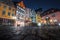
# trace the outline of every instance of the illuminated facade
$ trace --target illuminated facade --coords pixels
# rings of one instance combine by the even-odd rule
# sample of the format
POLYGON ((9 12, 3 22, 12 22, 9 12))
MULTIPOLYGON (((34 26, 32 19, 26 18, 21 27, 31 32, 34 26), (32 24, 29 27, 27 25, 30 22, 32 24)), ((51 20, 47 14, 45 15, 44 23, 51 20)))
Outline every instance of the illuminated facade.
POLYGON ((36 11, 36 23, 41 23, 42 21, 41 15, 42 11, 42 8, 40 8, 34 11, 36 11))
POLYGON ((20 5, 24 3, 19 2, 17 5, 16 16, 17 17, 16 22, 16 26, 24 26, 25 24, 25 10, 23 6, 20 5))
POLYGON ((31 18, 33 23, 36 23, 36 14, 35 10, 30 10, 30 14, 29 15, 31 18))
POLYGON ((28 20, 28 21, 32 22, 36 22, 36 12, 34 10, 27 8, 26 9, 26 17, 28 20))
POLYGON ((52 9, 49 9, 43 13, 42 18, 45 19, 47 18, 45 17, 49 17, 50 18, 50 22, 53 22, 51 23, 56 22, 60 22, 60 9, 50 8, 52 9))
POLYGON ((36 14, 36 23, 41 23, 42 19, 40 15, 38 14, 36 14))
POLYGON ((31 9, 27 8, 24 10, 26 11, 25 16, 26 20, 25 18, 26 22, 32 21, 30 19, 32 18, 30 16, 31 12, 30 14, 31 10, 30 12, 31 9))
POLYGON ((14 25, 15 21, 16 17, 15 19, 16 12, 15 14, 16 10, 16 7, 15 9, 13 2, 10 1, 12 0, 0 0, 0 24, 2 24, 6 25, 7 24, 8 25, 9 24, 13 25, 12 24, 14 25))

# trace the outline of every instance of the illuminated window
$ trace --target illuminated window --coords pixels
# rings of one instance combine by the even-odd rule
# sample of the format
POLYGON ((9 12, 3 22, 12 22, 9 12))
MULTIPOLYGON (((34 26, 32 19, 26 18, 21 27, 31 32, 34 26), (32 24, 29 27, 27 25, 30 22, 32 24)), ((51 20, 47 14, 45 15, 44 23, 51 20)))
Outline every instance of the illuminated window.
POLYGON ((8 12, 9 17, 10 16, 10 12, 8 12))
POLYGON ((11 15, 14 16, 14 13, 11 15))
POLYGON ((3 10, 2 15, 5 15, 6 12, 4 11, 3 10))

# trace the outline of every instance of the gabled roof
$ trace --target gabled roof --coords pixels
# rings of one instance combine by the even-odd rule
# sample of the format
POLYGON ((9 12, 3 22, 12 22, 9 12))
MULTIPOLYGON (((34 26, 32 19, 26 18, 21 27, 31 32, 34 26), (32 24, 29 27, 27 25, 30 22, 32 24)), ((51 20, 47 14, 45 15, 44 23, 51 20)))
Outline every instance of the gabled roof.
POLYGON ((25 9, 25 5, 24 5, 23 1, 19 2, 18 1, 17 5, 23 8, 24 9, 25 9))
POLYGON ((42 13, 41 16, 44 16, 55 12, 60 11, 60 9, 56 8, 51 8, 47 10, 42 13))

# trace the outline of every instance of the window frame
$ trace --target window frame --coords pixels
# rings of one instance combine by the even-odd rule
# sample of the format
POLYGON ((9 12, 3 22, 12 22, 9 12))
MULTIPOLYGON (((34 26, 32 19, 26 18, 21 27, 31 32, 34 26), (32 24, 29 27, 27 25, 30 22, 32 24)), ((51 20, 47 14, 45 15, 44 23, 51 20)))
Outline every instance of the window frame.
POLYGON ((6 13, 6 11, 2 11, 2 15, 5 15, 6 13))
POLYGON ((9 11, 8 14, 9 17, 11 15, 9 11))
POLYGON ((12 12, 12 16, 15 16, 14 12, 13 14, 12 12))

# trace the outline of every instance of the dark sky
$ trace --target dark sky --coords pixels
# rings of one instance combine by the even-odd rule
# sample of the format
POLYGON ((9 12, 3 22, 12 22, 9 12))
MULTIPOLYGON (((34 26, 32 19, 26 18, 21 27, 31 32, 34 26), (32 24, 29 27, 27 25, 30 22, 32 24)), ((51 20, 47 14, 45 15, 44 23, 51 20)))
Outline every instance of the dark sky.
MULTIPOLYGON (((46 10, 50 8, 59 8, 60 10, 60 0, 23 0, 26 6, 27 7, 32 9, 36 9, 35 10, 39 8, 43 8, 41 9, 46 10)), ((20 0, 13 0, 16 2, 22 1, 20 0)))

